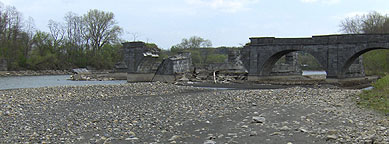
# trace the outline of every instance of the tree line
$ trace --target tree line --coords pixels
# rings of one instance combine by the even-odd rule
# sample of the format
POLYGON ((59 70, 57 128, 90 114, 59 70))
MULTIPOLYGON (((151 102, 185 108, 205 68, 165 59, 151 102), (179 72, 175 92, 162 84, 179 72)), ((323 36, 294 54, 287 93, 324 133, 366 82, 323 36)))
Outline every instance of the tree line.
POLYGON ((120 34, 123 32, 122 28, 117 25, 112 12, 106 12, 98 10, 90 10, 85 14, 81 16, 71 12, 67 13, 64 18, 64 22, 58 22, 51 20, 48 23, 49 32, 37 30, 34 26, 33 19, 24 20, 21 13, 13 6, 5 6, 0 3, 0 59, 6 59, 9 70, 16 70, 31 69, 35 70, 44 69, 67 69, 77 67, 82 67, 91 66, 99 69, 110 68, 117 62, 122 59, 119 53, 121 46, 120 34))

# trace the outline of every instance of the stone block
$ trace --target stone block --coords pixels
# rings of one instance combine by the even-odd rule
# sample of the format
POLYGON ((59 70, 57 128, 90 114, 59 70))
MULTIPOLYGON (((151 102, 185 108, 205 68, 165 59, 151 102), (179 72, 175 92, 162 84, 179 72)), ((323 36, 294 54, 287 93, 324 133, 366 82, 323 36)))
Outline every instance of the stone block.
POLYGON ((127 76, 127 82, 151 82, 155 74, 153 73, 128 73, 127 76))
POLYGON ((189 72, 191 72, 193 68, 192 64, 191 53, 180 53, 180 54, 173 56, 163 60, 163 61, 159 66, 156 72, 156 74, 154 78, 153 77, 153 81, 170 82, 172 82, 176 80, 176 76, 182 74, 189 72))

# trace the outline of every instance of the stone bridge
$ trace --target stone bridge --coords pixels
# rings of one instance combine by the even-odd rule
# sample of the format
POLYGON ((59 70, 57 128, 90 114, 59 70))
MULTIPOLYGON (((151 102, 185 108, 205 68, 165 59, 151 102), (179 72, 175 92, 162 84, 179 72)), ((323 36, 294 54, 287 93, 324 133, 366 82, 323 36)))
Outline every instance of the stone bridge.
POLYGON ((242 52, 244 56, 245 66, 249 73, 249 79, 253 80, 257 78, 269 76, 275 63, 283 56, 291 52, 302 51, 311 54, 318 62, 327 73, 327 78, 346 78, 346 72, 352 63, 361 55, 369 51, 379 49, 389 49, 389 34, 347 34, 345 35, 334 35, 314 36, 310 38, 285 38, 263 37, 256 37, 250 38, 250 43, 244 47, 242 52))

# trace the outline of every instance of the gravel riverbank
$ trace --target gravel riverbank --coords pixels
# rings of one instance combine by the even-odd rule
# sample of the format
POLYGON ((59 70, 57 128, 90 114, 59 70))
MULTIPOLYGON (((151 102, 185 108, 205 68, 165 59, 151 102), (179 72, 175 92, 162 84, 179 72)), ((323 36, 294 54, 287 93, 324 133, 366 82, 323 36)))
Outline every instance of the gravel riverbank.
POLYGON ((24 71, 0 71, 0 77, 17 76, 33 76, 50 75, 69 75, 74 74, 70 71, 64 70, 41 70, 37 71, 28 70, 24 71))
POLYGON ((285 143, 372 143, 389 143, 389 117, 358 107, 355 102, 360 90, 328 89, 321 89, 297 87, 281 89, 253 90, 215 90, 198 88, 160 83, 132 83, 119 85, 71 86, 27 89, 5 90, 0 90, 0 143, 145 143, 285 143))

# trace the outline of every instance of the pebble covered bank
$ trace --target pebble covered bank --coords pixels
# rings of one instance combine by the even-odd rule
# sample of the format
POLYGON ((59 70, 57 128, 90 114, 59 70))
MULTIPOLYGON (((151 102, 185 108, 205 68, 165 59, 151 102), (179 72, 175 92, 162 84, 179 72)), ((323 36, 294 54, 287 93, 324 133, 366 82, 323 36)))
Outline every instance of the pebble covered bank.
POLYGON ((132 83, 119 85, 70 86, 24 89, 0 90, 0 143, 205 143, 209 144, 220 143, 349 143, 389 143, 389 117, 367 109, 361 108, 357 105, 359 90, 307 88, 297 87, 281 89, 255 90, 215 90, 160 83, 132 83))

